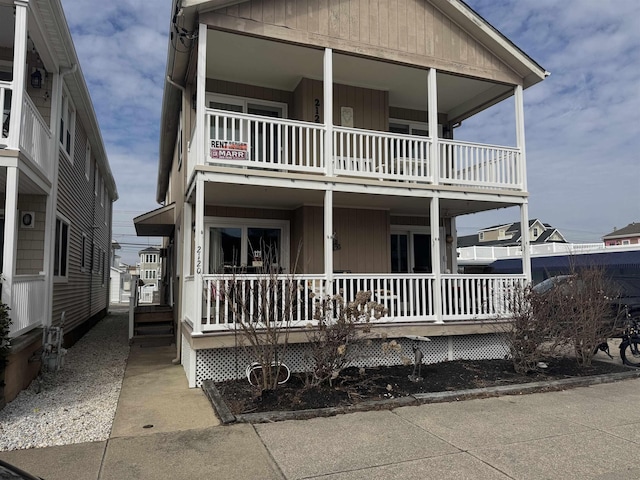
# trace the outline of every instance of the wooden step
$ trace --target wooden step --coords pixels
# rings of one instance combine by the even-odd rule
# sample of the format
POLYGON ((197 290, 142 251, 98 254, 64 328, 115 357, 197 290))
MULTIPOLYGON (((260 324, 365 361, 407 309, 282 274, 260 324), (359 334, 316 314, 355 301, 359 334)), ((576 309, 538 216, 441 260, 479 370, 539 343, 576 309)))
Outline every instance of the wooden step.
POLYGON ((173 323, 168 323, 157 322, 153 323, 136 324, 134 327, 134 334, 140 336, 160 334, 165 335, 173 335, 174 332, 173 323))
POLYGON ((136 323, 144 323, 167 322, 173 322, 173 311, 167 312, 142 312, 136 313, 134 318, 136 323))

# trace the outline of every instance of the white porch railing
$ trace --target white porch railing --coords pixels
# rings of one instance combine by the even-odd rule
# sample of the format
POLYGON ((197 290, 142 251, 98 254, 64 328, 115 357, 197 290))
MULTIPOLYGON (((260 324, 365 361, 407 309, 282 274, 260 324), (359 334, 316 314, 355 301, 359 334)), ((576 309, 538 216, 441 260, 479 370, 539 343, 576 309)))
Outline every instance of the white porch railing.
POLYGON ((431 140, 429 138, 340 127, 334 127, 333 139, 335 164, 334 173, 342 175, 423 182, 432 182, 432 173, 429 153, 431 140))
MULTIPOLYGON (((306 275, 284 276, 276 278, 259 275, 204 275, 203 279, 202 318, 198 325, 193 321, 196 301, 193 278, 187 279, 185 286, 185 319, 191 323, 195 330, 203 332, 232 329, 238 320, 245 322, 269 318, 280 320, 286 318, 294 328, 317 322, 314 317, 318 300, 324 297, 328 291, 323 275, 306 275)), ((389 323, 425 321, 438 322, 434 301, 435 277, 430 274, 336 274, 334 278, 334 293, 339 293, 347 303, 353 301, 359 291, 372 291, 372 299, 386 307, 387 313, 378 322, 389 323)), ((444 275, 440 286, 442 298, 442 321, 494 319, 508 317, 517 287, 525 282, 524 275, 498 276, 460 275, 444 275)))
POLYGON ((0 109, 2 112, 0 138, 0 144, 8 145, 9 133, 10 107, 11 95, 12 90, 11 87, 11 82, 0 81, 0 109))
POLYGON ((25 154, 43 171, 47 178, 52 178, 52 161, 49 154, 51 135, 51 131, 33 103, 25 91, 23 98, 23 104, 20 135, 20 149, 25 154))
POLYGON ((325 130, 323 125, 306 122, 206 109, 206 129, 208 133, 207 152, 206 156, 211 163, 227 165, 291 171, 301 171, 309 173, 320 173, 324 171, 324 140, 325 130))
MULTIPOLYGON (((443 139, 438 139, 437 159, 431 158, 432 138, 334 126, 332 132, 333 173, 337 175, 385 180, 434 183, 434 162, 439 160, 440 172, 438 181, 443 184, 496 189, 523 190, 522 156, 518 148, 489 145, 443 139)), ((290 172, 325 174, 325 145, 326 125, 212 109, 205 109, 206 152, 204 160, 194 157, 196 149, 191 141, 188 158, 189 173, 196 164, 209 164, 290 172)))
POLYGON ((514 148, 479 144, 467 142, 439 139, 440 170, 440 182, 446 184, 518 189, 522 189, 521 158, 520 149, 514 148))
POLYGON ((13 277, 12 292, 11 309, 9 313, 12 322, 9 333, 10 338, 16 337, 24 333, 45 323, 45 310, 46 284, 44 275, 18 275, 13 277))

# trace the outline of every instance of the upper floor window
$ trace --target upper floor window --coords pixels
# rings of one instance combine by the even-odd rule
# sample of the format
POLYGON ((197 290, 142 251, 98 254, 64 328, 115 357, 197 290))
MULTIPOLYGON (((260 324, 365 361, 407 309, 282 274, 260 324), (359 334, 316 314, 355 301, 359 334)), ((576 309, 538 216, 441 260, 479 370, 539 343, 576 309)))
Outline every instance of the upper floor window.
POLYGON ((144 263, 157 263, 157 254, 145 254, 144 257, 144 263))
POLYGON ((60 218, 56 218, 55 231, 54 263, 54 277, 67 277, 68 261, 69 228, 69 223, 60 218))
POLYGON ((89 141, 87 140, 86 148, 85 161, 85 176, 87 181, 89 181, 90 177, 91 159, 91 146, 89 141))
POLYGON ((98 189, 100 178, 99 172, 98 168, 95 169, 94 178, 94 195, 97 196, 98 194, 98 189))
MULTIPOLYGON (((389 132, 406 135, 412 135, 428 137, 429 133, 428 124, 421 122, 412 122, 407 120, 397 119, 390 119, 389 124, 389 132)), ((442 125, 438 124, 438 135, 441 139, 443 135, 442 125)))
POLYGON ((73 161, 73 148, 75 129, 75 109, 71 101, 69 94, 65 87, 63 90, 61 106, 60 129, 60 135, 59 142, 70 161, 73 161))

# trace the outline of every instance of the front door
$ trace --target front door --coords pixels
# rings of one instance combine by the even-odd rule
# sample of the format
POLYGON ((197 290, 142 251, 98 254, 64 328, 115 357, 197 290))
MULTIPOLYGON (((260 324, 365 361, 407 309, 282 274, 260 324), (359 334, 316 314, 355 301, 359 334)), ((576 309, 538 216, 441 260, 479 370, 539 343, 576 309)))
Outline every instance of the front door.
POLYGON ((428 234, 412 232, 397 232, 391 234, 391 249, 392 273, 432 273, 431 252, 431 236, 428 234))

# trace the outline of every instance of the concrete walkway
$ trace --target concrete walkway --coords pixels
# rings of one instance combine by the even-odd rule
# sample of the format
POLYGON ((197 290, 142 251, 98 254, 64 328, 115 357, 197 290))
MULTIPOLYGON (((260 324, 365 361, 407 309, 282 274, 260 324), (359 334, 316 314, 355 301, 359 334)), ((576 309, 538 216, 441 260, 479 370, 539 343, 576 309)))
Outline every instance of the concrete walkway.
POLYGON ((106 441, 0 453, 0 458, 48 480, 165 479, 316 479, 330 480, 413 479, 569 479, 640 478, 640 456, 635 453, 640 443, 640 379, 563 391, 399 408, 395 410, 348 414, 334 417, 267 424, 220 426, 203 393, 198 389, 189 390, 182 368, 171 364, 175 351, 172 347, 141 348, 134 345, 131 351, 110 439, 106 441))

